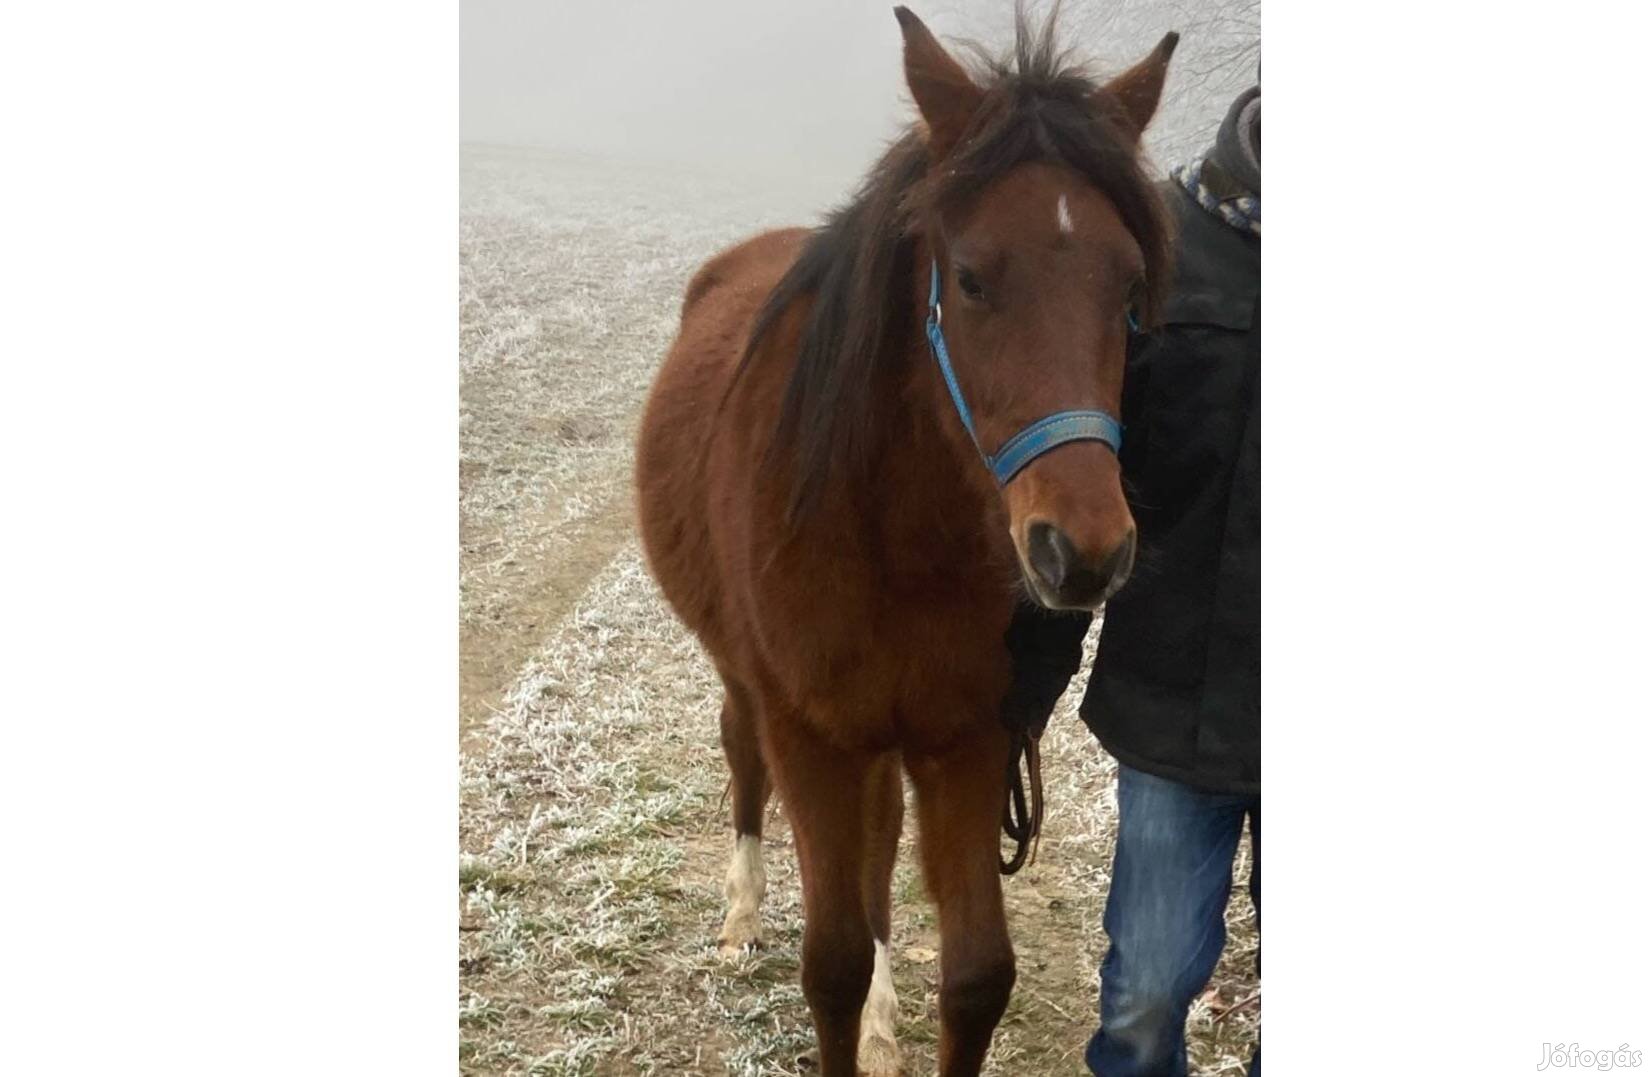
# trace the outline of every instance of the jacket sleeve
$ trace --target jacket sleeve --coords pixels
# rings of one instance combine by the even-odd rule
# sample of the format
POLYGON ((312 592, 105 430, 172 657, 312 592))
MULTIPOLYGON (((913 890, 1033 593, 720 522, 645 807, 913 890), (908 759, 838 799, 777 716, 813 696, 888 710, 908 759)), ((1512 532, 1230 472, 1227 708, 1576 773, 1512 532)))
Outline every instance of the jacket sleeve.
POLYGON ((1126 482, 1125 488, 1126 498, 1132 495, 1130 483, 1136 470, 1141 466, 1146 449, 1146 433, 1148 426, 1147 404, 1152 376, 1152 357, 1159 345, 1154 335, 1137 335, 1131 337, 1126 353, 1125 374, 1122 391, 1120 420, 1124 428, 1123 443, 1119 452, 1119 460, 1126 482))
POLYGON ((1081 664, 1083 641, 1091 621, 1091 614, 1082 612, 1052 612, 1024 600, 1018 606, 1005 637, 1013 666, 1013 678, 1001 710, 1002 722, 1011 730, 1026 728, 1035 735, 1041 734, 1056 703, 1081 664))

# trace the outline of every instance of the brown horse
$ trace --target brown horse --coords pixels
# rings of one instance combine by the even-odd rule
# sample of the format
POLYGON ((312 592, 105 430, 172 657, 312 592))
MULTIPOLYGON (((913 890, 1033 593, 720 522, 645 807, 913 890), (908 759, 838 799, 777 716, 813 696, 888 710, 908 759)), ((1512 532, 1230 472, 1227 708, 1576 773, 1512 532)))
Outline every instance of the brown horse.
POLYGON ((687 288, 680 333, 654 384, 641 429, 637 465, 641 530, 650 565, 672 607, 704 644, 726 688, 720 727, 730 771, 736 836, 721 945, 729 951, 760 943, 761 824, 772 781, 789 816, 799 857, 805 914, 801 980, 818 1036, 823 1077, 897 1073, 889 960, 890 882, 902 820, 902 764, 915 789, 925 879, 941 923, 941 1074, 977 1074, 1016 977, 1000 889, 998 832, 1010 738, 997 713, 1011 678, 1004 637, 1022 586, 1047 607, 1096 608, 1125 580, 1133 563, 1134 529, 1113 450, 1097 439, 1065 441, 1000 483, 981 459, 1033 420, 1057 411, 1119 412, 1130 311, 1151 319, 1170 262, 1163 211, 1138 158, 1139 137, 1157 107, 1175 34, 1124 74, 1102 85, 1061 64, 1050 24, 1034 35, 1018 17, 1015 52, 976 81, 907 9, 898 8, 907 83, 922 118, 877 163, 857 196, 818 229, 768 232, 720 254, 699 270, 687 288), (956 405, 924 334, 924 312, 942 324, 960 394, 956 405))

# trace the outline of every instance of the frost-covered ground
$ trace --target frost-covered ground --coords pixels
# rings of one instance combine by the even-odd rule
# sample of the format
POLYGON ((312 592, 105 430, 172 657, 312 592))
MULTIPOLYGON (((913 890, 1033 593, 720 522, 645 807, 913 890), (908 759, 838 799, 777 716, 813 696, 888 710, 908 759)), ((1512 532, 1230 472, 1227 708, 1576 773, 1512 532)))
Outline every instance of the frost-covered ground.
MULTIPOLYGON (((773 814, 767 834, 766 950, 728 966, 716 956, 728 831, 714 677, 691 639, 670 616, 642 566, 633 533, 628 486, 634 425, 645 389, 674 332, 682 287, 698 262, 737 237, 776 223, 805 223, 840 192, 775 187, 537 151, 466 146, 461 157, 461 641, 464 678, 459 942, 461 1071, 476 1074, 806 1074, 812 1035, 796 976, 801 927, 796 868, 782 816, 773 814)), ((1076 719, 1069 693, 1044 740, 1049 817, 1038 861, 1005 884, 1021 977, 991 1055, 989 1073, 1023 1075, 1076 1073, 1094 1021, 1101 921, 1115 815, 1112 765, 1076 719)), ((1211 996, 1196 1007, 1190 1031, 1197 1073, 1241 1074, 1256 1034, 1255 934, 1241 866, 1228 920, 1232 936, 1211 996)), ((907 837, 897 873, 893 949, 908 1073, 932 1073, 936 1020, 936 938, 907 837)))
POLYGON ((635 414, 654 369, 675 330, 683 284, 696 266, 719 247, 768 224, 796 220, 814 205, 796 192, 782 198, 758 185, 538 151, 466 146, 461 155, 460 285, 461 395, 460 455, 461 607, 466 725, 502 697, 526 657, 540 645, 577 595, 630 532, 629 465, 635 414))

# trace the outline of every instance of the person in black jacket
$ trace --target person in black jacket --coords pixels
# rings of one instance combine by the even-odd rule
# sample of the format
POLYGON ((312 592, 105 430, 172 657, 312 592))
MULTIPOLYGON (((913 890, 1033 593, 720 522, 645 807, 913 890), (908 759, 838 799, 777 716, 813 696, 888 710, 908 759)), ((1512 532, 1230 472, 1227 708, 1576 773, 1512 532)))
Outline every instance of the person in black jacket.
MULTIPOLYGON (((1165 192, 1178 223, 1176 277, 1162 326, 1131 342, 1124 387, 1122 464, 1143 551, 1133 579, 1107 603, 1096 662, 1081 707, 1082 718, 1119 764, 1117 845, 1103 925, 1111 942, 1101 967, 1101 1024, 1086 1050, 1089 1069, 1102 1077, 1182 1076, 1187 1072, 1184 1026, 1190 1003, 1206 986, 1223 947, 1233 859, 1248 816, 1254 853, 1249 891, 1260 916, 1260 94, 1257 86, 1235 100, 1208 154, 1174 172, 1165 192)), ((1089 616, 1050 613, 1026 603, 1006 637, 1017 673, 1004 710, 1005 722, 1039 731, 1078 665, 1089 616)), ((1259 1049, 1249 1072, 1259 1075, 1259 1049)))

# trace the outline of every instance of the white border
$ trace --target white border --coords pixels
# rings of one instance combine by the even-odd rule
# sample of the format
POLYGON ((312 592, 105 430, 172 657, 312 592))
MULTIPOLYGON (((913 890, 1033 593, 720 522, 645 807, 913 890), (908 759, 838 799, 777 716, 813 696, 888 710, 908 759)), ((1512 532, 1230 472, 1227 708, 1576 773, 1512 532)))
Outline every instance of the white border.
POLYGON ((1645 173, 1643 7, 1576 4, 1529 9, 1420 3, 1331 5, 1268 0, 1264 28, 1268 136, 1265 282, 1264 767, 1268 788, 1265 1044, 1271 1074, 1535 1073, 1546 1041, 1651 1051, 1645 919, 1647 716, 1645 613, 1651 596, 1646 519, 1645 216, 1635 203, 1645 173))
POLYGON ((149 3, 8 6, 0 32, 0 95, 6 114, 4 306, 5 668, 8 962, 7 1067, 11 1072, 452 1074, 456 1060, 456 652, 456 8, 415 5, 149 3))

